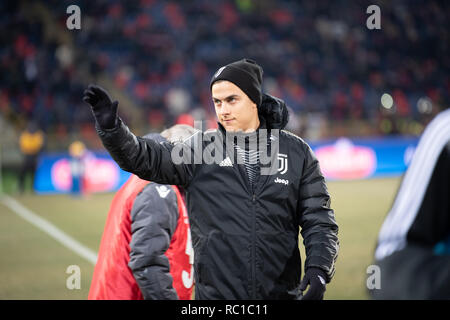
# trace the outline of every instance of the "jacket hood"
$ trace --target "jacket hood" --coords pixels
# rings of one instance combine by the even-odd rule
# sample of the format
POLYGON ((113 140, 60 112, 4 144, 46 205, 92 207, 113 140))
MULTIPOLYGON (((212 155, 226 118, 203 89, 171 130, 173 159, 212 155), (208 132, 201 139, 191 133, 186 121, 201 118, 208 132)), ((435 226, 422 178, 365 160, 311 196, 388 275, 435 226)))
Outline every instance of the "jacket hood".
POLYGON ((289 113, 286 105, 283 100, 268 94, 263 94, 262 102, 258 109, 258 113, 261 121, 261 117, 265 120, 267 129, 284 129, 287 124, 289 120, 289 113))

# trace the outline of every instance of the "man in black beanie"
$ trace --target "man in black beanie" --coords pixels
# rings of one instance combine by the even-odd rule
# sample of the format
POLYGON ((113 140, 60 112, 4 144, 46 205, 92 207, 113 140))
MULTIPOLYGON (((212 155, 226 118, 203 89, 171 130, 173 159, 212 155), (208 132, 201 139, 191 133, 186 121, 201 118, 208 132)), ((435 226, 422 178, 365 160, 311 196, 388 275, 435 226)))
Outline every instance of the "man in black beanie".
POLYGON ((199 132, 187 141, 181 143, 193 156, 197 138, 205 152, 212 140, 223 147, 222 159, 211 164, 188 161, 181 163, 174 161, 172 151, 177 150, 173 144, 163 143, 135 136, 117 115, 118 102, 112 100, 105 90, 97 86, 89 86, 85 92, 84 101, 91 105, 96 122, 97 131, 105 147, 122 169, 133 173, 144 179, 160 183, 181 186, 185 189, 194 251, 195 299, 322 299, 328 282, 333 278, 339 247, 338 230, 326 185, 317 160, 310 147, 300 138, 284 130, 288 120, 287 108, 282 100, 263 93, 261 88, 263 69, 252 60, 243 59, 219 68, 211 78, 210 88, 220 128, 215 131, 199 132), (278 142, 277 167, 274 174, 261 174, 262 163, 260 145, 266 143, 270 147, 273 141, 278 142), (253 148, 237 144, 227 145, 229 132, 246 140, 256 133, 259 147, 253 148), (302 267, 298 240, 300 230, 306 250, 305 274, 301 282, 302 267), (238 156, 244 161, 234 161, 238 156))

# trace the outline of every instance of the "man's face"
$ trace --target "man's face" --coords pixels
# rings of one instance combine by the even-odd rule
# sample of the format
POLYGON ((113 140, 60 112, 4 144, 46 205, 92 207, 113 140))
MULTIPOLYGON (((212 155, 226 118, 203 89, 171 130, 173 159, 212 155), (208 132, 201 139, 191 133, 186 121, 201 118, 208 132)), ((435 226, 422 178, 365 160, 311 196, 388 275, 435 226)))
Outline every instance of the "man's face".
POLYGON ((240 88, 233 83, 225 80, 221 80, 214 83, 212 87, 212 97, 218 119, 218 120, 224 127, 226 131, 236 131, 251 132, 256 130, 259 125, 259 119, 256 105, 240 88))

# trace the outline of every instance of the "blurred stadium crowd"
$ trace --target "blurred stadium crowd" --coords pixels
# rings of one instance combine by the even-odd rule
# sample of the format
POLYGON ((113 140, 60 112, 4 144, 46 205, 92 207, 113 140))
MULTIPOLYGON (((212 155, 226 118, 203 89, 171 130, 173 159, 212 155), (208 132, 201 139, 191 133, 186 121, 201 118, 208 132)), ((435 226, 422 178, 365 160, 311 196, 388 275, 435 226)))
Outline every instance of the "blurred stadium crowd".
POLYGON ((423 127, 434 114, 450 105, 450 76, 449 33, 450 10, 448 1, 294 1, 244 0, 226 1, 210 0, 170 1, 141 0, 119 1, 67 1, 52 0, 48 1, 2 1, 0 5, 0 116, 17 128, 23 128, 26 121, 32 119, 48 134, 63 138, 73 132, 93 133, 91 110, 81 102, 82 91, 89 82, 94 81, 108 87, 122 103, 121 114, 137 132, 158 130, 177 121, 181 115, 189 114, 196 119, 214 119, 208 81, 216 69, 222 65, 244 57, 252 58, 264 67, 265 75, 265 90, 284 99, 293 111, 290 129, 308 139, 318 139, 341 135, 420 134, 423 127), (66 7, 75 3, 81 8, 81 30, 68 30, 66 26, 66 7), (372 3, 381 7, 381 30, 369 30, 366 26, 367 8, 372 3), (393 101, 382 108, 381 97, 385 92, 393 101), (131 116, 131 110, 137 111, 138 117, 131 116), (403 121, 400 126, 395 119, 403 121))

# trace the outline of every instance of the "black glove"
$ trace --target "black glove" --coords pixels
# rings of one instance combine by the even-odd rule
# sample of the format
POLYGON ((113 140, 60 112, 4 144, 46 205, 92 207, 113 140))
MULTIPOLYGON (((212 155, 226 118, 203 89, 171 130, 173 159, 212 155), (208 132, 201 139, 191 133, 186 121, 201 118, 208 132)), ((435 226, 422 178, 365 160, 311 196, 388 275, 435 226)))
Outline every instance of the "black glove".
POLYGON ((303 293, 309 283, 309 288, 307 292, 301 299, 304 300, 322 300, 326 289, 326 276, 325 272, 318 268, 311 268, 307 269, 304 277, 300 285, 300 289, 303 293))
POLYGON ((283 129, 287 124, 289 120, 289 115, 287 107, 283 100, 268 94, 263 94, 261 104, 258 109, 259 115, 263 117, 266 121, 266 125, 268 129, 283 129))
POLYGON ((90 105, 95 118, 97 122, 101 129, 110 129, 116 127, 117 123, 118 115, 117 116, 118 102, 116 101, 112 102, 111 98, 106 90, 99 86, 90 84, 86 90, 84 91, 83 100, 90 105))

